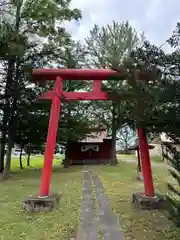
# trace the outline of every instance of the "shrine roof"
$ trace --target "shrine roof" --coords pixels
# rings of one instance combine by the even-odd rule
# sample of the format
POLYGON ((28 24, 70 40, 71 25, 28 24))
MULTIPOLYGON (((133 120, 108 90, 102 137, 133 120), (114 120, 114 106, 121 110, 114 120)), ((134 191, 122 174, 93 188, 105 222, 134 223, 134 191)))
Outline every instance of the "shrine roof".
POLYGON ((91 130, 93 131, 84 139, 79 142, 88 143, 96 143, 103 142, 106 137, 107 139, 108 132, 106 128, 100 129, 96 128, 95 130, 95 128, 91 130))
MULTIPOLYGON (((116 79, 123 80, 127 78, 127 73, 124 71, 121 72, 110 69, 68 69, 58 68, 56 69, 52 68, 48 69, 42 68, 44 69, 34 69, 32 73, 32 77, 34 81, 40 81, 40 82, 48 80, 55 80, 58 76, 63 78, 61 79, 66 80, 114 80, 116 79)), ((137 73, 139 81, 140 80, 151 80, 152 78, 152 73, 150 72, 140 72, 138 73, 137 73)))

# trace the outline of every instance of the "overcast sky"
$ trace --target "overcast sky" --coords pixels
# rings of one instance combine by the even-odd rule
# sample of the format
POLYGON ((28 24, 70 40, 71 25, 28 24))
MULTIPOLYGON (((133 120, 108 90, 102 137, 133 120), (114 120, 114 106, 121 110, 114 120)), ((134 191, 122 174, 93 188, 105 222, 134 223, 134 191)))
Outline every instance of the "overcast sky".
MULTIPOLYGON (((72 7, 81 9, 83 15, 83 19, 78 23, 71 23, 69 29, 75 39, 81 40, 88 35, 89 30, 93 27, 94 24, 103 25, 110 23, 114 20, 119 22, 128 20, 131 24, 139 32, 144 31, 148 39, 153 43, 160 45, 164 43, 166 39, 170 36, 177 23, 180 19, 180 0, 116 0, 72 0, 72 7)), ((169 50, 167 44, 164 50, 169 50)))

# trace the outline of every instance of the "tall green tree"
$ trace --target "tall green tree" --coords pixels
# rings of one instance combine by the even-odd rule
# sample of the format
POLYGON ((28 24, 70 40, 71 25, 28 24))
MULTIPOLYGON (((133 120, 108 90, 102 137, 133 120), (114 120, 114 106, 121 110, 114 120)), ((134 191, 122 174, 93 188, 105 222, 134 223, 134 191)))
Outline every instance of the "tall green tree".
MULTIPOLYGON (((30 96, 33 100, 39 94, 43 91, 53 87, 52 81, 47 84, 47 85, 42 88, 37 86, 35 88, 27 88, 22 97, 21 105, 19 105, 19 109, 18 122, 15 141, 21 146, 28 148, 29 145, 34 146, 38 146, 44 145, 46 138, 48 128, 48 124, 50 107, 50 102, 40 102, 32 103, 30 100, 30 96), (26 100, 29 95, 29 101, 26 100), (33 137, 36 135, 36 138, 33 137)), ((89 125, 92 124, 89 120, 88 116, 88 112, 86 111, 87 103, 76 101, 68 101, 62 98, 61 104, 61 108, 58 133, 57 142, 64 145, 66 147, 70 141, 76 141, 85 137, 86 134, 89 133, 89 125)), ((80 68, 82 67, 81 62, 83 62, 83 56, 81 56, 81 52, 79 50, 79 44, 72 41, 70 43, 65 49, 63 53, 59 57, 56 50, 55 55, 56 57, 53 63, 50 61, 46 64, 51 67, 56 64, 57 67, 80 68)), ((68 81, 64 81, 64 85, 63 87, 64 91, 78 91, 84 89, 86 90, 88 86, 85 81, 75 81, 70 80, 68 81)), ((65 159, 65 166, 69 165, 68 159, 65 159)), ((57 50, 58 48, 58 42, 56 42, 57 50)))
MULTIPOLYGON (((141 41, 141 37, 139 37, 136 31, 132 28, 128 22, 124 22, 120 23, 116 22, 111 23, 113 24, 102 27, 95 25, 93 29, 90 32, 89 37, 86 38, 86 51, 90 56, 87 61, 88 66, 96 68, 111 68, 115 69, 119 67, 130 55, 133 49, 139 45, 141 41)), ((120 129, 125 122, 127 107, 125 103, 112 100, 108 102, 98 102, 94 103, 95 109, 99 108, 100 115, 101 116, 100 121, 104 122, 106 126, 108 126, 110 133, 111 131, 113 146, 112 159, 111 164, 114 165, 116 164, 116 138, 117 130, 120 129)), ((110 81, 103 81, 103 89, 107 90, 113 93, 118 89, 124 89, 123 81, 112 80, 110 81)))
POLYGON ((148 131, 156 133, 172 131, 172 127, 177 125, 178 113, 176 104, 176 100, 178 96, 179 82, 177 78, 177 72, 176 61, 178 61, 174 53, 170 54, 166 54, 162 49, 154 45, 150 44, 150 42, 145 41, 143 47, 139 48, 132 52, 131 56, 135 65, 137 69, 145 71, 154 71, 154 76, 149 80, 154 80, 149 82, 145 81, 141 82, 135 92, 137 100, 143 101, 144 109, 145 113, 142 120, 142 124, 146 125, 148 131))
POLYGON ((170 116, 171 118, 170 122, 165 124, 167 135, 171 138, 172 142, 166 145, 167 152, 166 157, 171 167, 169 171, 173 179, 173 183, 168 183, 168 188, 169 190, 167 196, 167 203, 168 209, 167 207, 169 217, 171 218, 178 227, 180 227, 180 222, 179 218, 180 214, 180 193, 179 189, 180 185, 180 152, 178 147, 177 147, 180 143, 180 132, 179 128, 180 120, 180 113, 179 115, 180 107, 180 85, 179 81, 180 73, 179 61, 180 57, 179 51, 180 41, 180 23, 178 23, 172 35, 168 40, 168 42, 174 51, 169 55, 168 59, 169 65, 169 74, 173 80, 170 81, 169 85, 166 91, 171 96, 171 102, 169 102, 169 111, 165 111, 170 120, 170 116), (172 97, 173 93, 173 99, 172 97))
MULTIPOLYGON (((33 64, 31 62, 36 62, 35 66, 44 65, 48 55, 52 57, 54 50, 54 46, 50 45, 49 47, 42 42, 45 40, 51 42, 57 38, 62 39, 61 43, 66 45, 65 43, 69 44, 70 37, 62 25, 63 21, 69 21, 73 19, 79 19, 81 16, 79 10, 69 8, 70 1, 61 1, 61 2, 46 0, 47 1, 38 0, 40 1, 17 0, 15 1, 9 0, 2 5, 0 11, 2 21, 1 24, 1 28, 3 31, 2 37, 0 40, 3 44, 3 51, 1 51, 1 61, 5 68, 4 72, 5 72, 3 80, 4 80, 6 85, 5 92, 3 96, 4 102, 2 105, 3 112, 2 131, 1 152, 0 153, 1 167, 0 171, 2 172, 4 164, 4 149, 6 136, 8 132, 8 143, 7 164, 6 169, 9 169, 10 156, 14 138, 17 115, 17 108, 19 100, 19 96, 21 96, 21 90, 25 88, 25 82, 22 83, 22 79, 25 80, 22 76, 30 70, 33 64), (45 60, 42 60, 43 56, 45 60)), ((25 79, 30 81, 30 76, 25 79)))
POLYGON ((136 61, 142 64, 140 64, 142 68, 150 69, 154 66, 158 67, 162 73, 161 78, 156 81, 151 88, 149 86, 148 90, 151 90, 151 95, 149 91, 146 92, 146 99, 144 100, 146 108, 145 111, 150 113, 144 117, 143 122, 149 132, 155 134, 159 133, 164 132, 171 138, 172 142, 166 145, 167 153, 165 156, 171 166, 169 171, 174 180, 173 183, 168 183, 168 187, 169 191, 167 195, 167 208, 169 217, 173 220, 178 227, 180 226, 179 215, 180 217, 180 193, 179 189, 180 183, 180 153, 177 147, 180 143, 180 130, 179 132, 180 116, 179 114, 180 110, 180 87, 179 78, 180 74, 179 67, 179 62, 180 28, 180 24, 177 24, 177 26, 173 33, 172 37, 167 41, 174 50, 171 54, 165 54, 162 50, 157 47, 152 45, 147 42, 144 49, 138 49, 136 61), (151 99, 147 98, 149 93, 152 97, 151 99), (158 99, 154 96, 158 94, 158 99))

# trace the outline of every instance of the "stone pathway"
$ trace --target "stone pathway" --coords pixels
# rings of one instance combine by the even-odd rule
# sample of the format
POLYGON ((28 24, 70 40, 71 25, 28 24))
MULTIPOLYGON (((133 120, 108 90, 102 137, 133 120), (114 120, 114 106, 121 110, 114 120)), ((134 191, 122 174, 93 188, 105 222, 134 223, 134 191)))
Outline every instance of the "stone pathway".
POLYGON ((81 211, 81 215, 80 224, 76 240, 98 240, 98 228, 100 225, 102 232, 102 240, 124 240, 124 238, 119 222, 118 218, 112 210, 108 197, 105 195, 104 188, 98 176, 90 171, 86 168, 84 169, 83 186, 82 196, 81 211), (94 199, 93 195, 92 184, 94 185, 96 199, 94 199), (98 203, 98 209, 95 209, 95 201, 98 203))
POLYGON ((84 171, 83 182, 82 198, 81 207, 81 213, 80 224, 76 239, 79 240, 97 240, 98 238, 98 230, 97 225, 98 227, 97 221, 98 221, 96 216, 95 213, 94 203, 92 193, 92 179, 91 175, 89 171, 85 169, 84 171))

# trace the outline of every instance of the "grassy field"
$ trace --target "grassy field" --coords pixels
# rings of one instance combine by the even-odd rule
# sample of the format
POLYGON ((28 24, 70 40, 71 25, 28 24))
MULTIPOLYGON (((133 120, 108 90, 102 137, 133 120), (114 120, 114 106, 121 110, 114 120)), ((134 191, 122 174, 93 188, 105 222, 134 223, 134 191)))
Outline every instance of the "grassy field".
MULTIPOLYGON (((134 155, 136 154, 117 154, 117 157, 120 161, 123 157, 123 159, 136 159, 138 158, 134 155)), ((163 161, 161 157, 159 156, 151 156, 150 158, 152 162, 162 163, 163 161)))
POLYGON ((159 156, 152 156, 151 159, 151 161, 159 163, 163 162, 162 158, 159 156))
POLYGON ((55 167, 53 171, 52 184, 52 192, 62 192, 62 196, 60 200, 60 205, 57 211, 50 213, 44 213, 30 214, 24 213, 21 209, 21 203, 25 197, 32 194, 37 195, 39 191, 40 177, 40 171, 37 167, 42 166, 43 158, 34 158, 31 162, 31 168, 19 171, 19 164, 17 159, 12 159, 12 169, 14 172, 9 180, 4 182, 0 182, 1 195, 0 196, 0 240, 48 240, 53 239, 64 240, 68 240, 75 237, 77 227, 79 220, 79 209, 81 194, 82 184, 81 171, 81 167, 77 167, 69 169, 65 169, 59 164, 60 160, 55 160, 54 163, 55 167))
MULTIPOLYGON (((31 194, 38 194, 40 181, 40 171, 39 169, 42 165, 43 159, 38 157, 34 157, 31 162, 31 167, 23 170, 19 170, 19 164, 17 159, 12 159, 12 174, 10 179, 4 182, 0 182, 1 195, 0 196, 0 240, 15 240, 19 239, 30 240, 51 240, 49 239, 67 240, 74 239, 79 221, 80 210, 79 212, 82 186, 82 167, 72 167, 68 169, 64 169, 59 160, 55 160, 52 181, 52 192, 62 192, 59 208, 55 211, 51 213, 44 213, 30 214, 24 213, 21 209, 21 201, 27 196, 31 194)), ((132 206, 131 199, 132 191, 143 191, 143 183, 135 180, 136 175, 135 164, 124 163, 119 163, 117 167, 103 166, 90 166, 94 171, 98 172, 115 211, 119 215, 121 224, 127 240, 141 240, 180 239, 180 232, 164 216, 162 212, 154 211, 150 212, 146 211, 139 211, 132 206)), ((154 169, 154 179, 156 188, 166 193, 166 182, 169 175, 165 169, 158 167, 154 169)), ((24 167, 27 161, 24 158, 24 167)))
MULTIPOLYGON (((28 157, 24 156, 22 158, 23 167, 27 169, 28 168, 41 168, 43 165, 43 158, 44 160, 43 156, 32 156, 30 160, 30 167, 27 167, 27 158, 28 157)), ((11 163, 11 170, 14 171, 19 171, 20 166, 19 161, 19 157, 13 157, 11 163)), ((53 165, 56 166, 60 166, 62 161, 61 160, 63 159, 59 158, 55 159, 57 158, 55 158, 53 162, 53 165)))

